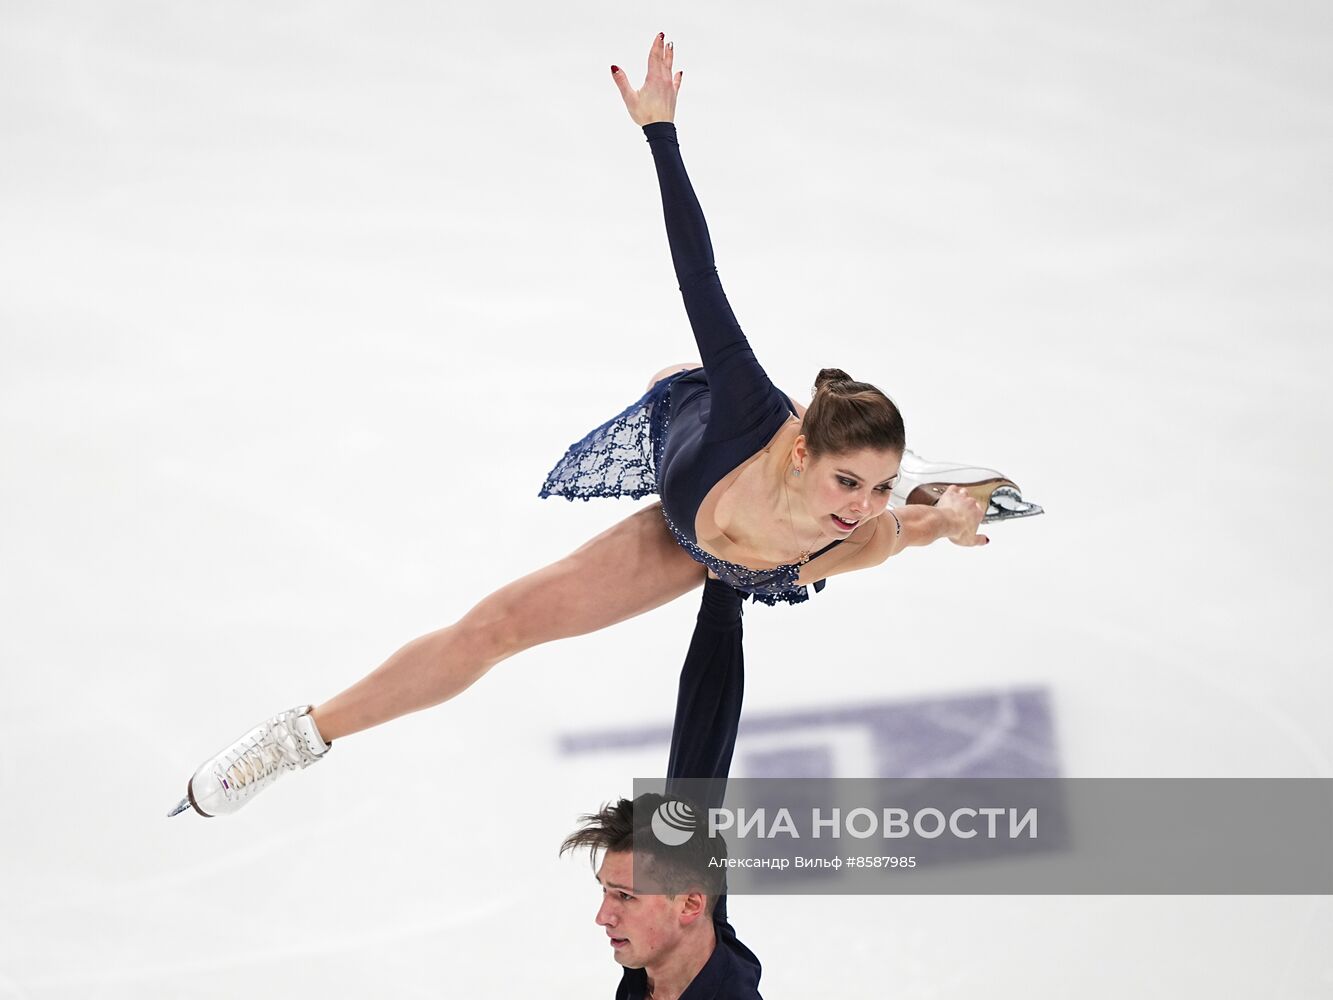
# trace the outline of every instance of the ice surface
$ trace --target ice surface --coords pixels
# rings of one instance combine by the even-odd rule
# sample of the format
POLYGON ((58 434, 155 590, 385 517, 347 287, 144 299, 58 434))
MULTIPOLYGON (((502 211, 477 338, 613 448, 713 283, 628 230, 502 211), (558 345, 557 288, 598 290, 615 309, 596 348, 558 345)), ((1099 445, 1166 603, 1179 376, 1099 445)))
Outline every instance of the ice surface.
MULTIPOLYGON (((456 701, 356 737, 231 819, 163 818, 199 761, 270 713, 333 695, 411 637, 452 622, 489 591, 568 552, 636 507, 537 501, 542 476, 568 444, 637 397, 651 372, 696 356, 670 266, 650 152, 613 89, 610 62, 639 78, 651 35, 667 29, 685 73, 676 123, 730 300, 769 374, 801 401, 820 366, 838 366, 894 395, 921 454, 1002 468, 1049 513, 993 528, 985 551, 936 546, 830 583, 808 606, 746 609, 749 718, 1040 689, 1060 772, 1072 776, 1330 776, 1330 465, 1330 13, 1323 3, 859 3, 820 8, 789 4, 112 3, 7 3, 0 13, 0 349, 0 582, 0 999, 612 996, 618 972, 593 921, 598 894, 584 862, 554 854, 578 814, 630 789, 636 754, 562 752, 568 734, 667 726, 696 604, 691 596, 601 633, 538 648, 502 665, 456 701)), ((764 961, 771 997, 1327 996, 1333 989, 1328 898, 793 898, 736 899, 732 919, 764 961)), ((779 764, 790 743, 753 731, 737 759, 779 764)), ((853 763, 873 747, 845 733, 829 744, 853 763)))

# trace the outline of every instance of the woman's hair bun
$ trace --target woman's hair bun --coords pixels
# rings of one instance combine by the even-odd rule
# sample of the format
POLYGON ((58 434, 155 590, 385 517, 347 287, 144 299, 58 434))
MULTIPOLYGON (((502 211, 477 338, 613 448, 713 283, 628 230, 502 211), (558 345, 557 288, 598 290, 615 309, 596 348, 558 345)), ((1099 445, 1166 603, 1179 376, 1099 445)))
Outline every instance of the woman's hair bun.
POLYGON ((905 447, 905 433, 901 414, 893 402, 874 385, 853 380, 844 370, 824 367, 816 377, 813 397, 801 423, 809 453, 814 456, 848 454, 865 448, 902 453, 905 447))
POLYGON ((813 391, 817 392, 826 385, 833 385, 842 382, 853 382, 851 378, 845 371, 835 368, 825 368, 820 370, 816 379, 813 391))

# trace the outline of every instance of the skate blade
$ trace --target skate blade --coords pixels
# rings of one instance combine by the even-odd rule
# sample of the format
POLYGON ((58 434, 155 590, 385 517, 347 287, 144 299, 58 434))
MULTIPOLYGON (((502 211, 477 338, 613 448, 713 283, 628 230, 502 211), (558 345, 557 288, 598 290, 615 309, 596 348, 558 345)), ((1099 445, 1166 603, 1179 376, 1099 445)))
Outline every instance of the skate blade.
POLYGON ((1001 487, 991 494, 985 515, 983 517, 983 523, 991 523, 1042 514, 1044 510, 1041 506, 1025 501, 1016 489, 1001 487))
POLYGON ((188 796, 180 801, 171 812, 167 813, 167 818, 173 817, 191 808, 191 803, 188 796))

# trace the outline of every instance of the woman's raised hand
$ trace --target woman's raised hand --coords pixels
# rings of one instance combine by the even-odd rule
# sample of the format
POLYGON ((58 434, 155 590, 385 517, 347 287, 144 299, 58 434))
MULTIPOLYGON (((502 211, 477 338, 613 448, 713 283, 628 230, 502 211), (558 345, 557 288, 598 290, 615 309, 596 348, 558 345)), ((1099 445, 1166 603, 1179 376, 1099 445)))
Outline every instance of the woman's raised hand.
POLYGON ((946 511, 954 518, 955 530, 951 531, 947 537, 956 544, 964 546, 984 545, 988 543, 988 537, 976 533, 984 515, 984 507, 957 485, 950 485, 935 504, 936 509, 946 511))
POLYGON ((647 72, 643 87, 637 90, 632 87, 625 71, 612 65, 613 78, 620 91, 632 119, 640 126, 659 121, 673 122, 677 93, 680 87, 683 72, 672 72, 673 45, 665 42, 663 33, 659 33, 654 40, 650 49, 647 72))

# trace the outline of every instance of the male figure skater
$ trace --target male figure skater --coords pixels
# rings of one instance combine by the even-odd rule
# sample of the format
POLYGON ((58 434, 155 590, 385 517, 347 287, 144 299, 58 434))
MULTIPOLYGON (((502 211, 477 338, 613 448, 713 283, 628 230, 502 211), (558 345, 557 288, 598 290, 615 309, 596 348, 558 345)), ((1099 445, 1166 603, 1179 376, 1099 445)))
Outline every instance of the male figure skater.
MULTIPOLYGON (((604 853, 597 874, 604 896, 595 921, 605 929, 617 960, 624 968, 616 1000, 759 1000, 760 961, 737 937, 727 918, 720 869, 709 870, 710 846, 702 828, 681 848, 664 848, 647 825, 663 796, 644 795, 632 802, 625 799, 584 817, 585 825, 565 839, 560 852, 584 846, 604 853), (674 895, 636 891, 634 861, 653 867, 652 875, 680 885, 674 895)), ((668 794, 686 780, 696 792, 701 785, 691 779, 707 779, 706 790, 694 803, 701 827, 709 809, 721 805, 733 753, 743 697, 742 594, 726 583, 707 579, 694 634, 682 669, 668 767, 668 794)))

